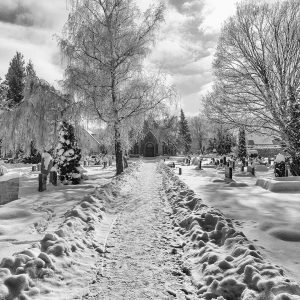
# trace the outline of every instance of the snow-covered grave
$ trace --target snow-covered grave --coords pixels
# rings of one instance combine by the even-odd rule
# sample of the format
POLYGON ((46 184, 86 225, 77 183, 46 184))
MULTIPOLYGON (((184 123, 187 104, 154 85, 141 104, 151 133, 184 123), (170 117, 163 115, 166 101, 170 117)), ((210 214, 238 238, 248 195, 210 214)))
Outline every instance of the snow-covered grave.
MULTIPOLYGON (((237 169, 233 174, 233 183, 226 183, 224 179, 224 172, 219 170, 210 169, 198 170, 196 166, 183 166, 180 178, 191 189, 195 191, 196 195, 202 198, 204 204, 219 210, 228 218, 232 220, 235 226, 245 234, 259 249, 266 259, 277 265, 281 266, 290 277, 296 279, 300 284, 300 269, 299 265, 300 249, 299 245, 300 239, 300 224, 299 219, 300 209, 299 194, 292 192, 286 192, 283 198, 281 193, 274 193, 261 187, 256 185, 256 181, 274 177, 274 170, 270 168, 267 172, 261 171, 256 173, 256 177, 246 172, 242 173, 237 169)), ((280 178, 277 182, 282 182, 280 178)), ((178 174, 176 170, 173 171, 178 174)))
POLYGON ((291 176, 287 177, 267 178, 261 178, 257 179, 256 185, 268 190, 272 192, 281 193, 300 193, 300 176, 291 176))
MULTIPOLYGON (((256 185, 268 190, 272 192, 281 193, 300 193, 300 176, 289 176, 285 177, 275 177, 258 178, 256 182, 256 185)), ((285 159, 284 155, 278 154, 275 160, 275 165, 276 167, 276 163, 283 163, 284 165, 285 159)))

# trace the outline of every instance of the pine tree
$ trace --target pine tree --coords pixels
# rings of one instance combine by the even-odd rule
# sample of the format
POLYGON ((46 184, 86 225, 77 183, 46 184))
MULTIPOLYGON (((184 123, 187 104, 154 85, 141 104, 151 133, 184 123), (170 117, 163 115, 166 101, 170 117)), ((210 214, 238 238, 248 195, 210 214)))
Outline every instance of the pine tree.
POLYGON ((80 165, 79 162, 81 158, 81 149, 79 149, 74 133, 74 127, 70 124, 64 121, 60 126, 59 135, 59 141, 58 145, 56 149, 56 158, 55 160, 59 170, 60 174, 60 180, 65 183, 70 182, 70 181, 74 184, 80 183, 81 175, 77 169, 80 165))
POLYGON ((179 140, 183 147, 186 154, 190 152, 191 146, 192 141, 191 136, 189 129, 188 123, 185 117, 183 110, 181 108, 181 115, 179 123, 179 140))
POLYGON ((246 148, 245 130, 244 127, 241 127, 239 130, 239 135, 238 152, 238 158, 242 160, 243 164, 245 163, 245 159, 247 155, 246 148))
POLYGON ((34 69, 34 66, 31 60, 30 59, 26 66, 26 76, 32 76, 32 77, 36 76, 36 73, 34 69))
POLYGON ((8 97, 8 106, 11 107, 15 106, 22 101, 23 97, 23 92, 25 84, 25 76, 26 76, 24 64, 25 66, 23 55, 19 52, 18 51, 11 61, 9 67, 8 72, 6 75, 6 83, 8 86, 7 99, 8 97))

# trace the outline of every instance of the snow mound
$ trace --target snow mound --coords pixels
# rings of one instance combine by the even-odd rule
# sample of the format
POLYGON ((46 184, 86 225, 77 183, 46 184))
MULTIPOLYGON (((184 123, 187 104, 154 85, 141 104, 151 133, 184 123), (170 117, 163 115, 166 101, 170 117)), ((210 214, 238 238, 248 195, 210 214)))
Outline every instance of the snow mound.
POLYGON ((254 175, 252 173, 248 172, 238 172, 240 173, 235 173, 234 176, 239 177, 254 177, 254 175))
POLYGON ((235 181, 231 182, 228 184, 228 186, 233 187, 247 187, 248 185, 248 184, 241 182, 233 182, 235 181))
POLYGON ((185 273, 191 275, 193 283, 198 289, 197 293, 200 299, 211 300, 224 299, 231 300, 274 299, 278 300, 291 299, 298 299, 300 295, 300 288, 296 283, 285 276, 283 269, 266 261, 252 243, 248 241, 243 232, 237 231, 232 222, 216 209, 206 206, 173 172, 165 166, 161 165, 161 171, 163 175, 165 192, 174 212, 173 224, 175 228, 182 236, 184 240, 183 245, 185 263, 185 273))

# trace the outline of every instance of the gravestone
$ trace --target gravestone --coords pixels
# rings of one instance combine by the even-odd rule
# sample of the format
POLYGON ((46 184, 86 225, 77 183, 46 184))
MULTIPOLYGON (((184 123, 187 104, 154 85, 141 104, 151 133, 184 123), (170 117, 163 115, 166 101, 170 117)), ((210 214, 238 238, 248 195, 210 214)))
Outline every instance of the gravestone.
POLYGON ((247 166, 247 172, 251 173, 254 177, 255 175, 255 168, 250 166, 247 166))
POLYGON ((50 177, 49 179, 51 183, 55 186, 57 186, 57 172, 55 171, 50 171, 50 177))
POLYGON ((232 180, 232 167, 225 166, 225 179, 230 180, 232 180))
POLYGON ((182 168, 179 168, 179 175, 182 175, 182 168))
POLYGON ((19 187, 19 177, 15 177, 17 178, 13 178, 6 180, 1 180, 0 183, 0 205, 5 204, 18 199, 19 187))
POLYGON ((39 177, 39 184, 38 191, 41 192, 45 191, 46 189, 47 175, 45 174, 40 173, 38 179, 39 177))

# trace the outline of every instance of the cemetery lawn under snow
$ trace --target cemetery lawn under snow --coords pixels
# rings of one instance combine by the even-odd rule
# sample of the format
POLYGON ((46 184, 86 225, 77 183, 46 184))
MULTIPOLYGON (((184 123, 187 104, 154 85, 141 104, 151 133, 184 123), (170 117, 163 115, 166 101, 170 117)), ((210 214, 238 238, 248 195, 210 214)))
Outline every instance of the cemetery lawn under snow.
MULTIPOLYGON (((300 210, 300 193, 274 193, 255 185, 258 178, 267 178, 272 176, 273 170, 266 172, 256 172, 256 177, 245 177, 233 176, 233 180, 237 182, 229 184, 222 181, 225 178, 223 172, 215 169, 205 168, 199 170, 194 166, 179 166, 183 169, 180 178, 182 180, 201 197, 204 203, 221 211, 225 216, 234 220, 235 226, 244 232, 247 237, 266 257, 270 261, 281 266, 289 275, 300 283, 300 222, 299 218, 300 210)), ((178 174, 178 169, 175 169, 175 173, 178 174)))
POLYGON ((151 299, 254 300, 300 300, 300 287, 294 279, 299 279, 299 274, 293 266, 300 254, 294 245, 298 245, 296 230, 297 222, 292 213, 296 207, 296 198, 273 198, 267 190, 253 186, 254 179, 242 178, 248 187, 228 186, 218 180, 210 181, 219 177, 213 169, 205 171, 194 170, 195 167, 183 167, 183 174, 180 178, 174 174, 174 170, 154 160, 133 163, 120 177, 113 177, 114 169, 89 168, 90 179, 81 185, 54 187, 43 193, 37 193, 36 175, 24 168, 15 171, 22 172, 21 191, 20 199, 0 207, 1 224, 0 277, 0 300, 49 299, 151 299), (294 207, 281 213, 283 207, 293 203, 294 207), (282 241, 287 235, 292 241, 282 241), (198 195, 191 189, 192 184, 198 195), (269 212, 268 218, 263 216, 269 212))

